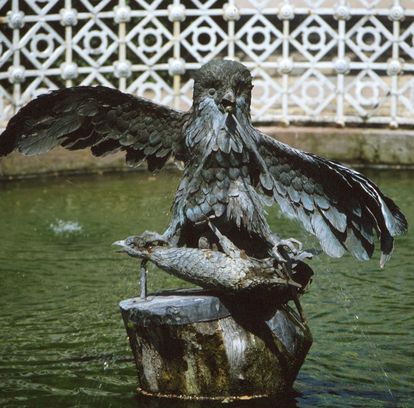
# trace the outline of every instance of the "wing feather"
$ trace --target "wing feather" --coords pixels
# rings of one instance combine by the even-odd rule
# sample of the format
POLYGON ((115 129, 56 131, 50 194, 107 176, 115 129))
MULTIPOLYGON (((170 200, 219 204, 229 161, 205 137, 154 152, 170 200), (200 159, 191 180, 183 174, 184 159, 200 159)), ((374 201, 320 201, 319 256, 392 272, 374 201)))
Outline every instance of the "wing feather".
POLYGON ((375 184, 363 175, 339 163, 297 150, 275 140, 251 127, 239 126, 237 131, 249 135, 255 146, 251 151, 256 167, 260 172, 258 181, 264 193, 272 197, 289 217, 300 219, 306 230, 317 236, 324 251, 330 256, 339 257, 347 250, 359 260, 368 260, 373 255, 375 234, 379 237, 382 254, 380 262, 381 267, 389 259, 393 249, 393 237, 405 233, 407 229, 406 219, 394 202, 383 194, 375 184))
POLYGON ((85 87, 81 86, 59 90, 40 96, 23 107, 10 121, 6 129, 0 137, 0 157, 17 150, 27 155, 40 154, 60 145, 70 150, 89 148, 95 156, 102 156, 121 150, 125 151, 128 165, 136 165, 146 158, 150 170, 160 169, 170 156, 180 156, 184 139, 182 130, 189 114, 158 105, 142 98, 137 98, 108 87, 85 87))

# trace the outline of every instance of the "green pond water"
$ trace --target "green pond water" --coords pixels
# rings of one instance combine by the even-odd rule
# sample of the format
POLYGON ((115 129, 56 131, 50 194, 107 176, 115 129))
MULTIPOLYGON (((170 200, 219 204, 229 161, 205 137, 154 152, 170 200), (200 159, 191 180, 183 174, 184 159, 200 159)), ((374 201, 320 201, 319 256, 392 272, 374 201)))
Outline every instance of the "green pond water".
MULTIPOLYGON (((110 243, 146 229, 162 232, 168 223, 170 206, 179 177, 178 173, 165 172, 155 177, 142 173, 134 173, 84 177, 49 178, 0 184, 0 406, 55 407, 217 407, 217 403, 174 402, 145 399, 136 395, 136 372, 118 307, 119 300, 135 296, 138 292, 137 261, 115 252, 110 243)), ((284 401, 266 400, 236 404, 248 407, 411 407, 414 402, 414 236, 410 233, 398 240, 393 258, 383 271, 378 268, 378 252, 374 261, 362 263, 347 256, 336 261, 323 255, 311 262, 316 274, 310 290, 302 300, 314 338, 314 343, 294 386, 294 393, 284 401)), ((365 172, 376 181, 386 193, 396 200, 411 222, 414 217, 414 172, 365 172)), ((286 237, 294 236, 310 246, 316 243, 296 223, 282 218, 276 207, 269 210, 269 220, 273 229, 286 237)), ((149 279, 149 290, 178 287, 187 285, 161 271, 151 269, 149 279)))

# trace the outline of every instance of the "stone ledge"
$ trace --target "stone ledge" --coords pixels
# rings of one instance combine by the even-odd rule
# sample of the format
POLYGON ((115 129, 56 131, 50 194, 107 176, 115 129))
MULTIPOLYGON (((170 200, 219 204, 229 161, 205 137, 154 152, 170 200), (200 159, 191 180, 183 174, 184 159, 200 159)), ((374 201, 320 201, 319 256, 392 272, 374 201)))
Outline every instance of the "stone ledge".
MULTIPOLYGON (((305 151, 350 164, 378 167, 414 168, 414 131, 407 130, 372 129, 350 128, 343 129, 324 127, 286 127, 266 126, 259 129, 282 142, 305 151)), ((15 152, 7 157, 0 158, 0 179, 6 179, 51 174, 86 173, 98 173, 110 171, 125 171, 129 170, 123 159, 124 153, 119 153, 99 158, 94 157, 89 150, 70 151, 59 147, 43 155, 27 157, 15 152)))
POLYGON ((49 152, 38 156, 25 156, 19 153, 15 152, 6 157, 0 157, 0 179, 27 178, 39 175, 53 175, 64 174, 87 173, 99 173, 113 171, 128 170, 124 158, 124 154, 120 152, 112 155, 98 158, 93 156, 89 150, 69 151, 61 147, 58 147, 49 152))
POLYGON ((346 128, 342 129, 325 127, 291 127, 287 128, 275 127, 267 127, 260 130, 281 141, 302 150, 306 151, 338 161, 369 166, 400 167, 414 167, 414 130, 406 130, 346 128))

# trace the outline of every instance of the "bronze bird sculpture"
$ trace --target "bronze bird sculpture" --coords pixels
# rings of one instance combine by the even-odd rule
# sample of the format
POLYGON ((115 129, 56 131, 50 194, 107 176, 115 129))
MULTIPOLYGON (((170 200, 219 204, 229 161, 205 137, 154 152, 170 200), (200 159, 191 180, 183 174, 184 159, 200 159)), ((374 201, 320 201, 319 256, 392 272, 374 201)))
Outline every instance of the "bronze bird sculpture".
POLYGON ((226 60, 214 60, 201 67, 195 74, 193 105, 189 112, 181 112, 110 88, 82 86, 58 90, 41 96, 24 106, 10 121, 0 140, 0 155, 4 156, 16 150, 28 155, 43 153, 59 145, 71 150, 90 148, 95 157, 118 151, 125 151, 128 164, 135 166, 146 159, 150 172, 162 168, 170 157, 185 163, 184 173, 174 199, 171 222, 164 234, 146 233, 141 237, 151 240, 165 241, 176 247, 205 248, 220 248, 220 242, 209 226, 210 222, 237 247, 251 257, 262 259, 271 256, 281 261, 286 258, 286 251, 295 253, 295 241, 281 240, 272 233, 265 217, 264 204, 277 203, 285 214, 300 221, 306 230, 317 237, 323 250, 331 257, 340 257, 347 251, 360 260, 368 260, 373 254, 375 237, 379 239, 381 251, 381 267, 390 258, 393 248, 393 237, 404 233, 407 229, 407 221, 394 202, 383 194, 375 184, 363 175, 340 164, 290 147, 260 132, 251 123, 250 110, 252 78, 248 69, 240 63, 226 60))

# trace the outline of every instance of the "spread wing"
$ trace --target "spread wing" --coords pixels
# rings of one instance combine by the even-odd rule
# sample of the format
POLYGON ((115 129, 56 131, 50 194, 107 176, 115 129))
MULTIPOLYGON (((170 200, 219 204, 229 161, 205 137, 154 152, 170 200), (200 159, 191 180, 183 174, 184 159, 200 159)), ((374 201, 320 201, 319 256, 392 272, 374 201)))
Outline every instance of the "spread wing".
POLYGON ((75 150, 89 147, 96 157, 121 150, 125 151, 128 164, 136 165, 146 158, 150 170, 160 169, 171 155, 180 158, 183 142, 182 128, 189 115, 154 103, 142 98, 137 98, 114 89, 100 86, 96 87, 77 87, 62 89, 40 96, 23 107, 10 121, 6 129, 0 137, 0 156, 8 154, 16 149, 27 155, 34 155, 48 151, 59 144, 70 150, 75 150))
POLYGON ((382 253, 380 262, 381 268, 390 257, 393 249, 393 236, 405 233, 407 229, 407 221, 394 202, 383 194, 375 184, 363 175, 338 163, 324 159, 315 155, 296 150, 263 134, 252 128, 252 134, 256 142, 256 151, 259 171, 258 180, 265 194, 272 197, 280 206, 283 212, 289 216, 300 220, 307 231, 317 236, 324 251, 332 257, 341 257, 347 249, 359 260, 367 260, 372 256, 374 249, 374 236, 378 236, 382 253))

